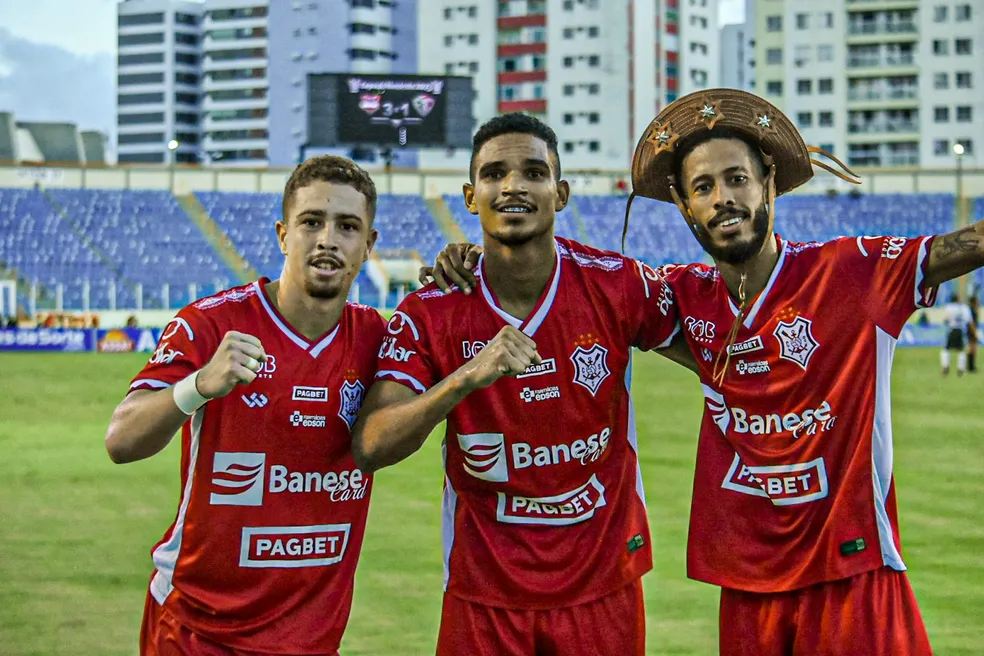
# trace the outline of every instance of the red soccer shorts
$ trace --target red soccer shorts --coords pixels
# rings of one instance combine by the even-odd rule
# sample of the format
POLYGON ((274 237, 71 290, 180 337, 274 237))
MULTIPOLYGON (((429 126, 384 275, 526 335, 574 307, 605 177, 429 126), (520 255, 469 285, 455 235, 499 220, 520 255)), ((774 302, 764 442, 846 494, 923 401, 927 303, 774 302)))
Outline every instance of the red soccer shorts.
POLYGON ((759 594, 724 588, 721 593, 720 616, 720 656, 754 655, 759 656, 930 656, 932 651, 913 591, 904 572, 883 568, 838 581, 829 582, 790 592, 770 594, 759 594))
POLYGON ((259 652, 231 648, 208 639, 191 631, 177 622, 171 613, 148 593, 146 599, 140 638, 140 656, 265 656, 259 652))
POLYGON ((581 605, 545 610, 510 610, 475 604, 445 593, 437 651, 437 656, 583 656, 587 654, 616 654, 620 656, 645 656, 645 611, 641 580, 637 580, 612 594, 581 605))

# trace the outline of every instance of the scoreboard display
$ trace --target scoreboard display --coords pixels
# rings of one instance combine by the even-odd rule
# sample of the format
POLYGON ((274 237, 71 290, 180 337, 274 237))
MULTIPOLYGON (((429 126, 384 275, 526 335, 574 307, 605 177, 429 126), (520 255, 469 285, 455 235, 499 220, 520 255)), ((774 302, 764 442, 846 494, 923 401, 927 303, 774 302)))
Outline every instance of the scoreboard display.
POLYGON ((308 76, 308 145, 317 147, 354 146, 405 147, 422 148, 470 147, 474 120, 472 109, 474 94, 470 78, 451 76, 353 74, 313 74, 308 76))

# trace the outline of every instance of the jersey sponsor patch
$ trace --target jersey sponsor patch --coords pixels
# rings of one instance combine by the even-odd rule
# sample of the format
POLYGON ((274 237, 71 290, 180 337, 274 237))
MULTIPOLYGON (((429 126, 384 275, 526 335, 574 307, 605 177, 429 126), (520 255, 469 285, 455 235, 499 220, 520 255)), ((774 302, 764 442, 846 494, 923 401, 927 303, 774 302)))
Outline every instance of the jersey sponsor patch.
POLYGON ((354 381, 347 381, 339 388, 340 403, 338 415, 348 426, 351 430, 362 404, 365 392, 365 388, 361 381, 356 380, 354 381))
POLYGON ((736 453, 731 466, 722 484, 722 488, 745 494, 769 498, 774 505, 781 506, 802 504, 825 498, 828 494, 829 485, 823 457, 804 463, 768 466, 748 466, 742 463, 740 456, 736 453))
POLYGON ((292 568, 326 566, 336 564, 342 560, 346 550, 351 529, 351 524, 331 524, 323 525, 274 527, 243 527, 239 566, 249 568, 292 568))
POLYGON ((504 437, 502 433, 478 433, 474 434, 458 434, 458 443, 464 454, 464 460, 463 467, 468 474, 476 478, 491 482, 508 482, 509 476, 504 437))
POLYGON ((328 387, 294 386, 292 393, 292 401, 328 402, 328 387))
POLYGON ((518 374, 516 378, 520 379, 539 376, 554 373, 556 372, 556 362, 554 358, 543 359, 540 364, 530 364, 522 374, 518 374))
POLYGON ((749 353, 765 349, 760 336, 756 336, 748 340, 731 345, 728 350, 731 355, 736 355, 749 353))
POLYGON ((527 403, 543 401, 553 399, 559 399, 561 396, 560 388, 557 386, 549 386, 544 388, 534 389, 525 386, 520 395, 520 399, 527 403))
POLYGON ((262 506, 266 457, 265 453, 239 452, 216 452, 213 459, 212 490, 210 494, 210 505, 262 506))
POLYGON ((605 488, 595 474, 586 483, 568 492, 548 497, 527 497, 508 495, 502 492, 498 493, 497 518, 501 523, 536 525, 557 526, 576 524, 587 520, 594 516, 595 512, 606 505, 605 488))

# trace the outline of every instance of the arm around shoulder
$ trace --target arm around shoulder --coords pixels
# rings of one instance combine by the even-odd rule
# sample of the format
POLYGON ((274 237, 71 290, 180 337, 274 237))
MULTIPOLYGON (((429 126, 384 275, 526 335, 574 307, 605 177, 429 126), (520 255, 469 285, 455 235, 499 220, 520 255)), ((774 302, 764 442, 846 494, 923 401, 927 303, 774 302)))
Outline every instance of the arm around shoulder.
POLYGON ((957 231, 935 237, 930 250, 926 271, 925 283, 929 287, 935 287, 945 282, 962 276, 984 266, 984 219, 957 231))

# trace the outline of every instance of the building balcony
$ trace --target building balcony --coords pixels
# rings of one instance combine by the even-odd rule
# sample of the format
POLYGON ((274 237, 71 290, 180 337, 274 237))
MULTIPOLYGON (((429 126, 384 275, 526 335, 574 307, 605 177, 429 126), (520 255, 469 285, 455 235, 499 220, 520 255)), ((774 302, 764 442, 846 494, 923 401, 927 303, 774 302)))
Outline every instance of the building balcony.
POLYGON ((497 25, 499 30, 505 30, 518 29, 524 27, 542 27, 546 25, 546 14, 529 14, 521 16, 500 16, 497 20, 497 25))
POLYGON ((884 101, 914 100, 918 100, 918 87, 914 87, 882 89, 860 88, 849 88, 847 94, 847 100, 857 102, 884 101))
POLYGON ((539 71, 523 71, 501 72, 498 75, 498 85, 509 84, 514 84, 526 82, 544 82, 547 77, 547 73, 544 69, 539 71))
POLYGON ((546 99, 531 99, 529 100, 500 100, 498 103, 498 111, 501 113, 525 112, 534 113, 542 113, 546 112, 546 99))
POLYGON ((904 54, 884 55, 858 55, 848 56, 847 67, 852 69, 859 68, 887 68, 909 66, 915 66, 915 58, 913 53, 905 53, 904 54))
POLYGON ((849 23, 848 30, 848 35, 852 36, 867 35, 916 35, 918 31, 916 24, 911 22, 889 23, 849 23))
POLYGON ((531 54, 545 54, 547 50, 547 44, 544 42, 528 43, 502 44, 497 46, 497 53, 498 57, 513 57, 531 54))
POLYGON ((919 7, 919 0, 846 0, 847 8, 849 12, 885 10, 910 9, 919 7))

